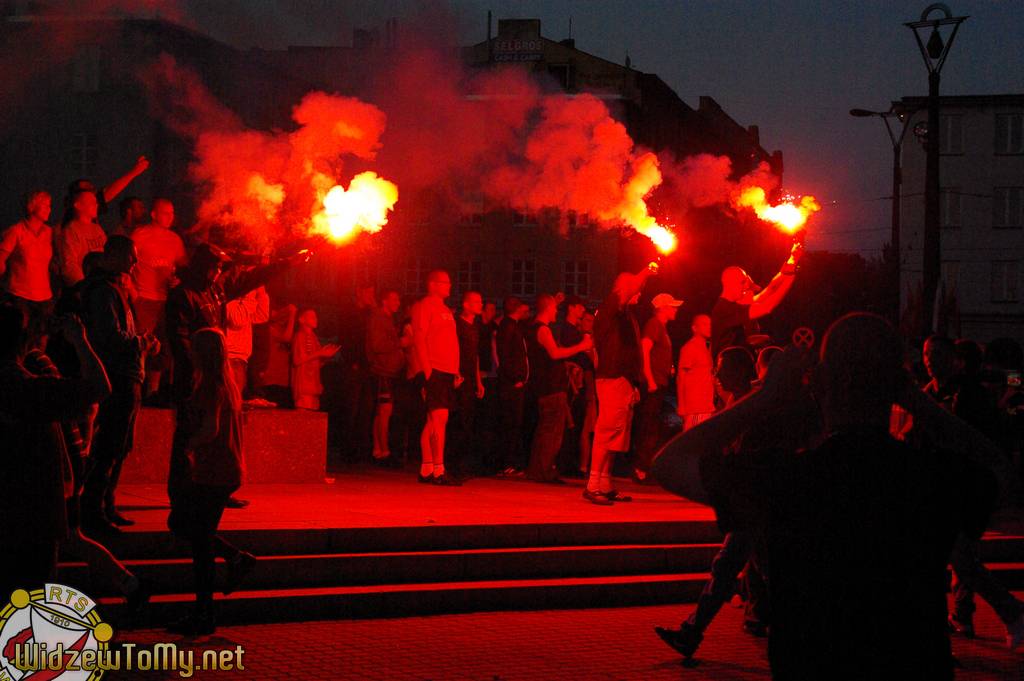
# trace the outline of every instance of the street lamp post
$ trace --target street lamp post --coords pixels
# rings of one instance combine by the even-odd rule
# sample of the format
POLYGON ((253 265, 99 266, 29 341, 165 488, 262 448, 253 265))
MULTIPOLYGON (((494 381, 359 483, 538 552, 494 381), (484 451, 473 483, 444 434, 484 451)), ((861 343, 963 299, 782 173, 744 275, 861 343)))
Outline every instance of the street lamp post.
POLYGON ((901 226, 901 187, 902 183, 901 160, 901 148, 908 126, 909 117, 905 110, 894 105, 887 111, 882 112, 855 108, 848 113, 855 117, 878 117, 884 122, 891 144, 893 153, 891 211, 891 248, 894 254, 894 260, 892 264, 892 290, 895 298, 894 302, 893 317, 894 324, 898 325, 900 320, 901 266, 900 236, 901 226), (889 121, 895 117, 901 124, 898 135, 889 121))
POLYGON ((940 222, 939 202, 940 198, 939 156, 940 152, 939 94, 940 74, 960 25, 968 16, 954 17, 948 7, 941 3, 933 3, 923 10, 919 21, 904 24, 914 31, 915 38, 929 73, 928 119, 926 145, 925 219, 923 242, 923 274, 922 319, 922 336, 929 336, 933 330, 932 311, 934 307, 941 267, 940 222), (939 29, 943 26, 952 26, 948 39, 944 40, 939 29), (922 31, 930 27, 931 33, 926 42, 922 38, 922 31), (936 13, 941 14, 941 18, 929 18, 936 13))

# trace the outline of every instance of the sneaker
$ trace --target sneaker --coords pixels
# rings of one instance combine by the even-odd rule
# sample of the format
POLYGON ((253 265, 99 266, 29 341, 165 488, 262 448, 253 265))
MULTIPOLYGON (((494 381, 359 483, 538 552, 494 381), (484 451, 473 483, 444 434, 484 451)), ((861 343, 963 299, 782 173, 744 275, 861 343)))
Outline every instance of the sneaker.
POLYGON ((963 636, 969 639, 975 638, 975 630, 972 619, 962 620, 951 614, 948 618, 948 623, 950 632, 963 636))
POLYGON ((431 484, 433 480, 432 474, 425 476, 418 473, 417 478, 418 482, 424 484, 431 484))
POLYGON ((107 510, 105 514, 106 519, 112 524, 119 527, 126 527, 135 525, 136 522, 124 516, 115 510, 107 510))
POLYGON ((227 563, 227 573, 222 591, 225 596, 229 595, 235 591, 244 579, 255 567, 258 559, 250 553, 245 551, 241 551, 227 563))
POLYGON ((593 492, 585 488, 581 496, 585 499, 596 505, 609 506, 613 505, 613 502, 604 495, 599 492, 593 492))
POLYGON ((1016 649, 1024 640, 1024 614, 1021 614, 1015 621, 1007 626, 1006 642, 1008 647, 1011 651, 1016 649))
POLYGON ((619 493, 618 491, 613 489, 607 492, 603 492, 599 494, 601 494, 611 501, 616 502, 630 502, 633 500, 631 496, 619 493))
POLYGON ((193 613, 171 624, 167 628, 168 632, 188 637, 209 636, 216 632, 216 625, 212 614, 208 614, 202 615, 193 613))
POLYGON ((660 627, 654 627, 655 633, 668 645, 674 650, 688 659, 692 657, 703 640, 703 633, 691 625, 685 623, 678 629, 668 629, 660 627))
POLYGON ((463 484, 458 479, 446 473, 439 476, 434 476, 431 482, 435 485, 442 486, 460 486, 463 484))
POLYGON ((226 503, 226 508, 235 509, 243 509, 249 506, 250 502, 247 500, 235 497, 236 496, 230 496, 226 503))

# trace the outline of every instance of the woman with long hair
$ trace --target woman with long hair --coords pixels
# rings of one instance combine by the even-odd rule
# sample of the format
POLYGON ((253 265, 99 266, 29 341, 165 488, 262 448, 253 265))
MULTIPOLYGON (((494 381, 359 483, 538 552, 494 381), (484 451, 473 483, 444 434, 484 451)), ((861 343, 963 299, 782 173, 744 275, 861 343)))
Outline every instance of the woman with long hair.
POLYGON ((229 544, 217 535, 218 526, 229 497, 241 484, 245 470, 242 452, 242 425, 241 396, 230 371, 224 334, 219 329, 205 328, 197 331, 192 338, 192 358, 194 370, 193 390, 183 417, 177 425, 185 442, 190 472, 171 499, 171 512, 168 522, 171 531, 192 544, 196 599, 196 607, 192 614, 170 627, 172 631, 189 635, 210 635, 216 629, 213 604, 215 556, 221 556, 227 563, 227 575, 223 589, 225 596, 235 590, 241 580, 255 566, 255 557, 229 544))

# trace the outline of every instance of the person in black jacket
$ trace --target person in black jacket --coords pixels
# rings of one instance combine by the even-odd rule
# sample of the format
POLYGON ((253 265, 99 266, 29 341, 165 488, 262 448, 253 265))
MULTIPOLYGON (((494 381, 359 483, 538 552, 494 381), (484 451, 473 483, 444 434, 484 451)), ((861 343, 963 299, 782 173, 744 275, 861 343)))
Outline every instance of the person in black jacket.
MULTIPOLYGON (((169 291, 165 311, 167 336, 174 365, 171 396, 179 418, 183 416, 182 410, 192 391, 193 367, 191 352, 191 340, 194 333, 203 328, 225 329, 225 307, 227 303, 266 283, 294 263, 308 261, 309 251, 300 251, 291 257, 264 265, 247 268, 236 267, 222 276, 224 264, 231 259, 221 248, 209 243, 203 243, 196 248, 186 269, 179 274, 180 283, 169 291)), ((173 496, 188 469, 184 445, 177 437, 172 444, 168 492, 173 496)), ((240 501, 229 501, 229 507, 237 507, 240 501)))
POLYGON ((144 376, 143 356, 158 345, 153 337, 144 337, 137 332, 129 290, 131 273, 137 261, 134 243, 127 236, 113 235, 106 241, 101 275, 90 279, 81 296, 86 329, 105 367, 112 386, 111 395, 100 404, 95 423, 95 435, 92 447, 92 467, 86 476, 81 501, 81 523, 86 534, 117 532, 117 527, 135 524, 116 511, 115 494, 122 466, 133 446, 135 423, 141 403, 141 388, 144 376))
POLYGON ((529 316, 529 306, 517 298, 510 296, 504 300, 504 316, 498 328, 496 339, 498 362, 498 385, 500 408, 500 430, 502 441, 498 446, 501 453, 500 460, 504 475, 519 475, 525 467, 522 430, 525 399, 525 388, 529 375, 529 362, 521 322, 529 316))

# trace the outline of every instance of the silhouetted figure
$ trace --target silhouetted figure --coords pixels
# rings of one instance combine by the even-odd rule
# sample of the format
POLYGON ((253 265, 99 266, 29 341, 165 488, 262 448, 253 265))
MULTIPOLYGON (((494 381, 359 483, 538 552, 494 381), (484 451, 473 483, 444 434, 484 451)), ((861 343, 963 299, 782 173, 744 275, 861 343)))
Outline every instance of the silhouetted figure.
POLYGON ((654 465, 657 478, 672 492, 713 505, 720 519, 726 515, 734 525, 766 533, 767 567, 772 600, 769 659, 775 679, 953 679, 953 666, 945 613, 946 561, 958 532, 986 515, 990 495, 963 493, 980 487, 965 484, 956 457, 928 454, 893 440, 887 432, 892 404, 898 400, 923 427, 960 455, 990 467, 983 477, 1005 480, 1006 472, 997 449, 980 434, 951 416, 910 386, 902 365, 899 336, 884 319, 859 312, 837 320, 825 335, 813 383, 829 438, 811 451, 761 451, 757 457, 723 455, 723 448, 761 419, 769 417, 787 396, 796 395, 806 372, 806 358, 794 347, 774 359, 762 388, 669 443, 654 465))
POLYGON ((89 279, 82 293, 82 303, 86 328, 106 369, 112 388, 111 395, 100 404, 95 423, 95 435, 91 450, 92 460, 82 495, 82 524, 87 534, 116 532, 117 527, 135 524, 116 510, 115 495, 123 463, 133 448, 135 423, 141 403, 141 388, 144 376, 143 357, 157 345, 154 337, 141 335, 136 326, 133 306, 129 298, 128 281, 137 262, 135 247, 131 239, 123 236, 112 236, 105 244, 101 273, 89 279))
POLYGON ((72 317, 61 317, 55 327, 74 350, 80 371, 78 379, 35 375, 24 369, 23 360, 31 344, 26 314, 22 309, 10 303, 0 303, 0 448, 4 453, 0 460, 0 540, 11 552, 0 568, 0 593, 9 593, 13 590, 38 588, 55 577, 57 546, 68 534, 66 500, 72 496, 74 483, 60 422, 78 417, 93 404, 106 398, 111 389, 102 364, 90 345, 82 324, 72 317))
POLYGON ((530 373, 526 344, 521 323, 529 314, 529 306, 517 298, 510 296, 503 301, 504 315, 498 327, 496 337, 498 386, 500 415, 499 420, 499 439, 497 447, 500 453, 498 462, 504 476, 522 475, 525 468, 525 459, 523 451, 523 424, 527 381, 530 373))
POLYGON ((711 313, 712 327, 711 352, 716 357, 723 348, 730 346, 748 346, 748 336, 757 330, 756 320, 771 313, 784 298, 793 284, 799 261, 803 253, 802 244, 794 244, 789 257, 781 269, 763 290, 757 285, 743 269, 737 266, 726 267, 721 276, 722 292, 711 313))
POLYGON ((373 462, 391 465, 397 460, 392 457, 390 442, 390 426, 395 404, 396 388, 405 367, 405 356, 403 344, 395 317, 401 306, 401 298, 397 291, 389 290, 382 296, 380 305, 370 318, 367 330, 366 349, 369 368, 372 377, 374 398, 376 407, 373 426, 373 462))
POLYGON ((459 350, 459 384, 456 390, 452 454, 447 464, 457 477, 463 477, 479 468, 477 457, 476 421, 479 401, 486 396, 480 368, 480 351, 481 325, 479 319, 483 309, 483 300, 480 292, 468 291, 463 294, 459 313, 455 319, 459 350))
POLYGON ((220 330, 210 328, 197 331, 193 336, 191 346, 195 377, 193 391, 185 406, 185 413, 176 425, 176 438, 182 441, 187 454, 185 474, 172 498, 168 526, 175 535, 190 542, 192 548, 196 598, 195 610, 184 619, 171 625, 168 630, 187 635, 210 635, 216 627, 213 600, 215 577, 215 556, 221 556, 227 563, 227 574, 222 590, 225 595, 232 593, 256 564, 255 557, 231 545, 217 535, 217 528, 231 494, 241 485, 245 470, 243 457, 241 397, 232 377, 224 334, 220 330))
POLYGON ((527 332, 526 337, 531 370, 529 389, 538 402, 538 422, 533 437, 527 477, 535 482, 562 483, 556 465, 556 461, 570 417, 567 396, 569 385, 565 359, 590 350, 593 346, 593 341, 588 335, 575 345, 568 347, 561 347, 555 339, 551 327, 557 314, 558 302, 552 295, 540 295, 537 299, 537 313, 527 332))
POLYGON ((683 301, 675 299, 667 293, 655 295, 651 302, 655 312, 644 324, 641 335, 641 347, 643 354, 644 390, 636 411, 637 442, 635 452, 634 480, 643 484, 648 482, 648 474, 654 455, 665 441, 665 429, 662 413, 667 389, 674 373, 671 341, 666 326, 668 322, 674 320, 683 301))

